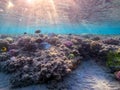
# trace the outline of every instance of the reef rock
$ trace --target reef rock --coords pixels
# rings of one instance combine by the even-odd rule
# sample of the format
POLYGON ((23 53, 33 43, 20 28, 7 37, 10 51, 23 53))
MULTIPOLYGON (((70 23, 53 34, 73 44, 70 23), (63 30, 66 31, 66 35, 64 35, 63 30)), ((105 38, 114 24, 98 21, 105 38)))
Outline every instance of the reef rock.
POLYGON ((116 71, 118 72, 115 72, 115 75, 116 79, 120 80, 120 71, 116 71))
POLYGON ((10 43, 12 43, 14 41, 12 37, 8 37, 4 39, 10 43))
POLYGON ((10 49, 8 52, 10 56, 17 56, 19 54, 19 50, 14 49, 10 49))
POLYGON ((65 41, 64 44, 65 46, 70 47, 74 44, 73 43, 72 41, 65 41))
POLYGON ((120 40, 111 38, 109 39, 103 40, 103 43, 107 44, 116 45, 120 45, 120 40))
MULTIPOLYGON (((82 60, 88 58, 94 58, 100 60, 98 61, 104 63, 113 64, 109 67, 114 66, 112 67, 116 69, 115 64, 117 65, 117 68, 119 68, 119 62, 118 57, 110 57, 110 63, 109 62, 109 60, 107 63, 108 57, 108 55, 110 51, 115 51, 119 48, 119 43, 118 39, 105 39, 93 36, 91 37, 90 35, 82 36, 82 37, 78 35, 53 35, 55 34, 48 35, 39 34, 35 35, 26 35, 15 37, 13 41, 5 40, 6 39, 0 40, 0 48, 4 47, 8 48, 8 51, 3 53, 4 52, 0 52, 0 68, 3 72, 11 74, 10 82, 11 82, 12 87, 21 87, 36 84, 44 83, 51 80, 56 80, 54 81, 60 80, 66 75, 70 73, 72 70, 76 68, 81 61, 82 60)), ((119 76, 118 72, 115 74, 118 79, 118 75, 119 76)), ((40 31, 36 31, 36 33, 40 33, 40 31)), ((114 71, 120 71, 120 69, 118 69, 114 71)))
POLYGON ((7 40, 1 39, 0 40, 0 51, 4 46, 7 50, 9 46, 9 42, 7 40))

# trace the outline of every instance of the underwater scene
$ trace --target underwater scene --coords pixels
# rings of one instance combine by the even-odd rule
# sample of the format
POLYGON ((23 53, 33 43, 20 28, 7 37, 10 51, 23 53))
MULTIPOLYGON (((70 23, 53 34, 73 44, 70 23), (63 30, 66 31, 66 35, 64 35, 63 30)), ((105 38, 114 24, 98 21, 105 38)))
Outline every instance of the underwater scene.
POLYGON ((120 0, 0 0, 0 90, 120 90, 120 0))

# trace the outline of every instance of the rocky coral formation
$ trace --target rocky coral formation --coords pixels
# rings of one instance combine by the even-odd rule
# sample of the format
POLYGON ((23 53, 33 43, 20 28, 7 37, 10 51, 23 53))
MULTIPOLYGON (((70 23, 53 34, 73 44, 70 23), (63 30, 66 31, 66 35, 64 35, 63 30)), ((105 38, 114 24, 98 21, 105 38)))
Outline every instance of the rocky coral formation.
POLYGON ((8 49, 9 43, 7 40, 1 39, 0 40, 0 52, 2 48, 5 47, 7 49, 8 49))
POLYGON ((73 39, 74 40, 69 39, 68 37, 64 38, 63 38, 59 35, 49 36, 45 35, 35 36, 30 36, 26 35, 21 37, 20 37, 8 45, 9 49, 9 52, 8 50, 4 56, 3 52, 2 51, 0 58, 0 65, 1 71, 7 73, 12 74, 10 80, 12 88, 13 87, 18 87, 41 83, 46 82, 50 80, 59 80, 64 76, 69 73, 75 68, 76 68, 82 58, 78 50, 78 42, 73 39), (9 57, 6 55, 7 53, 9 56, 9 57), (57 37, 61 37, 61 39, 59 38, 57 37), (63 42, 64 41, 66 42, 63 42))
POLYGON ((101 40, 102 39, 98 36, 96 36, 91 39, 95 41, 101 40))
POLYGON ((116 71, 118 72, 115 72, 115 75, 116 79, 120 80, 120 71, 116 71))
POLYGON ((0 56, 0 62, 8 60, 10 57, 10 55, 4 52, 5 53, 1 53, 0 56))
POLYGON ((98 56, 99 52, 102 48, 102 44, 100 42, 96 41, 92 41, 90 44, 90 48, 91 52, 90 50, 92 57, 94 57, 98 56))
POLYGON ((111 68, 110 69, 114 72, 119 71, 120 69, 120 52, 117 50, 113 51, 112 51, 108 53, 107 58, 107 66, 111 68))
POLYGON ((120 40, 118 39, 111 38, 109 39, 103 40, 103 43, 113 45, 120 45, 120 40))
POLYGON ((26 51, 35 51, 37 48, 35 41, 35 39, 29 36, 24 36, 26 37, 22 37, 18 39, 17 44, 20 48, 21 46, 23 50, 26 51))
MULTIPOLYGON (((0 52, 0 67, 1 71, 7 73, 11 74, 11 80, 10 78, 11 86, 14 87, 20 87, 29 85, 34 84, 43 83, 52 80, 58 80, 62 79, 65 75, 69 74, 72 70, 76 68, 80 62, 86 58, 94 58, 99 62, 103 62, 106 64, 108 58, 107 56, 110 51, 114 51, 119 49, 120 47, 118 43, 118 39, 111 39, 107 41, 99 36, 94 37, 94 36, 87 35, 87 38, 86 36, 74 35, 62 35, 50 34, 46 35, 41 34, 33 35, 26 35, 15 37, 13 41, 9 36, 8 40, 6 39, 1 39, 0 45, 0 49, 2 47, 7 47, 8 50, 5 52, 0 52)), ((116 76, 118 75, 117 73, 116 76)))

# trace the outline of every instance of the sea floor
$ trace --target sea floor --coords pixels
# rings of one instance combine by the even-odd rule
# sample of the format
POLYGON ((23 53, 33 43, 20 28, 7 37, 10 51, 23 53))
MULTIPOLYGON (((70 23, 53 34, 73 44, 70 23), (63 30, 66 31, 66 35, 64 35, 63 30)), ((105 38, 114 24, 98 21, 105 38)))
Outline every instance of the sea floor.
MULTIPOLYGON (((102 66, 97 64, 97 63, 92 60, 85 60, 87 61, 83 61, 81 65, 74 71, 66 77, 65 76, 64 80, 57 83, 55 82, 49 84, 35 85, 22 88, 14 89, 10 89, 13 90, 120 90, 120 82, 119 82, 114 78, 112 74, 110 74, 106 68, 102 66)), ((5 74, 0 73, 0 90, 10 90, 9 86, 9 82, 8 80, 9 76, 7 75, 3 75, 5 74)))
POLYGON ((110 70, 106 65, 107 61, 107 56, 110 51, 117 51, 119 54, 120 46, 120 36, 112 36, 108 35, 104 36, 96 35, 71 35, 73 34, 65 35, 60 35, 52 34, 48 35, 36 34, 35 35, 31 35, 11 36, 7 36, 1 35, 0 40, 0 50, 1 48, 0 57, 0 90, 120 90, 120 81, 117 80, 113 72, 119 71, 120 69, 115 71, 110 70))

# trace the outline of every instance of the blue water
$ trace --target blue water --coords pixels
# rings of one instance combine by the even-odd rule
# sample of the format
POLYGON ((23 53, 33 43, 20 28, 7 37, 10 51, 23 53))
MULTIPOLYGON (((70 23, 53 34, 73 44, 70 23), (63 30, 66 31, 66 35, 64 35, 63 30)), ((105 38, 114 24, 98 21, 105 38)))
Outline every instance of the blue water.
POLYGON ((108 23, 104 24, 106 23, 102 24, 104 23, 100 24, 102 23, 98 24, 68 24, 52 25, 36 26, 28 26, 30 25, 26 26, 16 25, 11 23, 7 24, 5 23, 1 23, 0 26, 0 34, 24 34, 22 33, 27 32, 28 34, 32 34, 36 31, 34 30, 38 30, 38 29, 42 31, 43 34, 53 33, 60 34, 71 34, 69 33, 74 34, 120 34, 120 25, 114 24, 109 24, 111 23, 107 24, 108 23))
MULTIPOLYGON (((22 34, 25 32, 30 33, 28 34, 33 34, 35 31, 36 30, 40 29, 44 34, 50 33, 65 34, 70 34, 68 33, 75 34, 120 34, 120 20, 119 15, 120 17, 120 12, 119 8, 120 4, 119 0, 87 0, 85 2, 86 4, 83 3, 83 7, 80 2, 79 4, 80 0, 54 0, 51 1, 47 3, 47 1, 43 2, 45 0, 38 0, 40 4, 38 6, 38 4, 37 0, 30 0, 31 2, 35 1, 34 4, 32 4, 22 1, 28 1, 26 0, 0 0, 0 34, 22 34), (7 2, 11 2, 12 6, 8 8, 6 7, 8 3, 8 7, 9 5, 9 3, 7 2), (95 3, 93 2, 97 2, 101 5, 97 6, 93 4, 95 3), (87 13, 89 18, 84 18, 84 15, 86 16, 87 13), (90 12, 87 12, 91 9, 90 8, 94 9, 90 12), (51 2, 53 1, 54 5, 50 5, 52 4, 51 2), (95 6, 93 8, 92 5, 94 5, 95 6), (54 14, 58 14, 59 15, 54 15, 54 14), (79 14, 82 13, 84 13, 83 14, 79 14), (51 24, 55 23, 54 24, 54 25, 51 24), (48 23, 50 24, 45 24, 48 23), (40 25, 43 24, 45 25, 40 25), (49 14, 50 12, 50 16, 49 14), (90 18, 89 16, 90 14, 90 18), (56 24, 57 22, 57 26, 56 24)), ((84 1, 86 0, 84 0, 81 0, 81 2, 84 1)))

